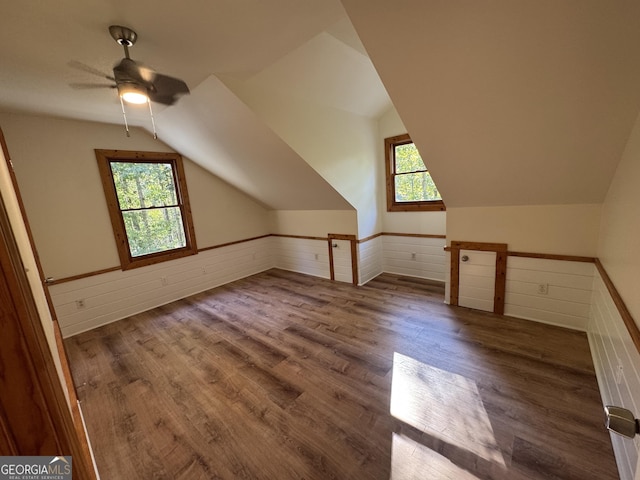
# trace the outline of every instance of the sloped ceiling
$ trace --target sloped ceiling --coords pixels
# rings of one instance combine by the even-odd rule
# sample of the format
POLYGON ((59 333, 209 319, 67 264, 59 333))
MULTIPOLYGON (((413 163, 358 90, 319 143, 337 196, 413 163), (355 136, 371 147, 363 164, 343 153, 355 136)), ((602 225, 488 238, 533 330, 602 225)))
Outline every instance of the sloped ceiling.
POLYGON ((266 2, 251 0, 232 2, 221 0, 140 1, 104 0, 64 0, 59 2, 4 2, 0 22, 0 52, 3 67, 0 72, 0 105, 5 108, 116 123, 122 122, 117 97, 109 90, 71 90, 69 83, 82 82, 108 83, 86 72, 69 67, 70 60, 80 62, 108 74, 123 55, 122 48, 115 43, 108 33, 108 26, 114 24, 127 25, 138 32, 138 41, 131 51, 132 58, 143 61, 159 71, 182 78, 193 88, 212 74, 224 74, 243 78, 254 74, 344 17, 344 11, 338 1, 317 2, 310 0, 277 0, 266 2))
POLYGON ((270 208, 278 210, 339 210, 352 208, 346 200, 338 193, 285 143, 270 130, 215 76, 211 76, 193 90, 192 94, 158 115, 158 134, 175 150, 192 159, 197 159, 200 165, 222 178, 226 179, 242 191, 247 192, 270 208))
MULTIPOLYGON (((0 18, 0 110, 41 114, 119 124, 123 123, 121 108, 115 92, 109 89, 72 89, 70 83, 109 83, 106 79, 69 64, 77 62, 108 75, 124 53, 108 34, 108 26, 114 24, 128 25, 138 32, 138 41, 131 51, 132 59, 141 60, 161 72, 184 79, 193 93, 169 108, 153 104, 159 139, 272 209, 351 209, 349 203, 217 79, 222 77, 231 82, 252 78, 293 51, 299 58, 280 73, 281 87, 310 96, 331 84, 331 89, 319 95, 317 101, 333 103, 367 117, 390 106, 390 101, 342 7, 338 0, 247 0, 230 2, 225 0, 138 1, 104 0, 63 0, 59 2, 10 2, 3 6, 0 18), (347 69, 335 69, 322 58, 317 58, 318 39, 327 36, 353 54, 354 65, 347 69), (313 74, 302 72, 313 67, 313 74), (298 80, 304 75, 304 86, 298 80)), ((130 124, 151 128, 149 114, 145 107, 127 107, 127 118, 130 124)))
POLYGON ((342 0, 345 7, 400 116, 426 160, 448 207, 504 205, 602 203, 640 107, 640 2, 621 0, 583 0, 579 1, 549 0, 528 1, 496 0, 487 3, 474 0, 342 0))
MULTIPOLYGON (((327 32, 322 32, 297 49, 243 82, 254 87, 265 91, 285 94, 300 98, 306 101, 368 117, 377 117, 390 107, 389 98, 369 58, 327 32)), ((226 79, 227 82, 234 84, 239 82, 226 79)))
MULTIPOLYGON (((348 202, 225 86, 247 82, 266 91, 282 91, 326 106, 373 118, 390 105, 387 92, 427 162, 448 206, 601 203, 640 107, 640 2, 623 0, 541 0, 536 2, 449 0, 269 0, 184 0, 180 1, 62 0, 58 2, 4 2, 0 19, 0 109, 122 124, 121 109, 113 90, 73 90, 69 83, 103 81, 92 74, 69 66, 70 61, 80 62, 108 74, 123 52, 106 31, 109 24, 131 25, 140 35, 131 55, 162 72, 185 79, 194 93, 171 108, 154 107, 160 139, 269 207, 277 209, 350 209, 348 202)), ((128 108, 130 123, 150 128, 148 111, 128 108)))

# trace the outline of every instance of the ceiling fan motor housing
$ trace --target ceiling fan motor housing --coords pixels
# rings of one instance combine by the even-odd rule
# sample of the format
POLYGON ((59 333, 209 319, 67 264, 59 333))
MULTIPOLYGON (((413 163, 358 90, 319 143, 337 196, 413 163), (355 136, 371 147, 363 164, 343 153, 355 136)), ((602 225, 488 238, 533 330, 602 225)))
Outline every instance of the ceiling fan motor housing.
POLYGON ((137 35, 135 31, 127 27, 117 25, 113 25, 109 27, 109 31, 111 35, 117 43, 125 47, 132 47, 135 43, 137 39, 137 35))

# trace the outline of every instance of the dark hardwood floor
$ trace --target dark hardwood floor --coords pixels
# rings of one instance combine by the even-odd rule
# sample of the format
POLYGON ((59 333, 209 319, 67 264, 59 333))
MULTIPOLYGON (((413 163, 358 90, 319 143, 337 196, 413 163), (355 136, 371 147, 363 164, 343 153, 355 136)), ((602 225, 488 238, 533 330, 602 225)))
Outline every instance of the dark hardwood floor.
POLYGON ((602 480, 618 478, 609 437, 603 426, 603 412, 587 341, 584 333, 443 305, 443 288, 428 281, 383 274, 363 288, 279 270, 271 270, 71 338, 65 342, 102 479, 307 479, 452 479, 551 479, 602 480))

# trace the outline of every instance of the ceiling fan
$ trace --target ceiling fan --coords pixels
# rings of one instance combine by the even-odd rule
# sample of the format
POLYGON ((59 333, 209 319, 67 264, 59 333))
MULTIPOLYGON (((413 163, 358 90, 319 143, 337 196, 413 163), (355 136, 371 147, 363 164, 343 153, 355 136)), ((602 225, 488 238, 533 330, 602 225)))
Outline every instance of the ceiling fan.
POLYGON ((124 48, 125 57, 113 67, 113 76, 105 74, 87 65, 77 62, 70 62, 69 65, 100 76, 115 83, 109 85, 99 84, 70 84, 72 88, 80 89, 93 88, 113 88, 117 89, 121 101, 127 135, 130 136, 123 102, 138 104, 148 103, 154 132, 154 138, 156 137, 154 120, 150 102, 159 103, 165 105, 173 105, 183 95, 190 93, 189 88, 183 80, 159 73, 147 66, 130 58, 129 48, 133 46, 138 38, 136 32, 127 27, 116 25, 111 25, 108 30, 116 42, 124 48))

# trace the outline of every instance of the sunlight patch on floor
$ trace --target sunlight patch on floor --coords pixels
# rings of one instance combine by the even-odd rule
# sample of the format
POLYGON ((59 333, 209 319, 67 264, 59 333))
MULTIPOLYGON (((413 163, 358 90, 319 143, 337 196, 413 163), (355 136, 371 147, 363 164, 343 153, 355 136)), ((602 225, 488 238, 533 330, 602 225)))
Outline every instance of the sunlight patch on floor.
POLYGON ((427 479, 450 480, 480 480, 476 476, 454 464, 447 458, 404 435, 393 433, 392 442, 391 480, 422 480, 427 479))
POLYGON ((427 365, 412 358, 395 352, 393 366, 390 412, 393 416, 419 430, 457 448, 475 455, 487 461, 504 466, 505 461, 497 443, 491 423, 474 380, 427 365))

